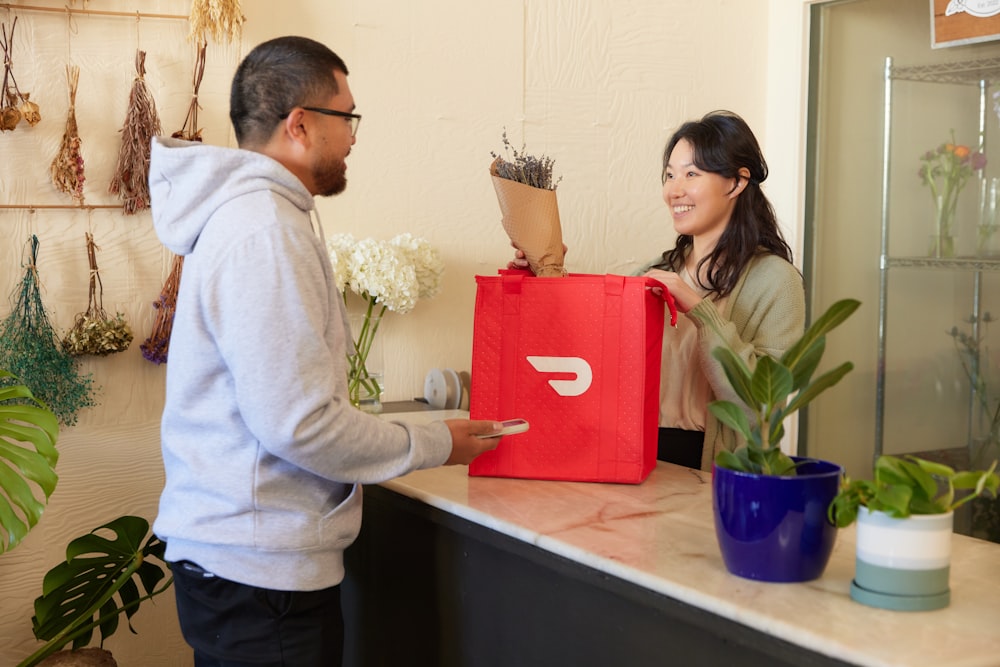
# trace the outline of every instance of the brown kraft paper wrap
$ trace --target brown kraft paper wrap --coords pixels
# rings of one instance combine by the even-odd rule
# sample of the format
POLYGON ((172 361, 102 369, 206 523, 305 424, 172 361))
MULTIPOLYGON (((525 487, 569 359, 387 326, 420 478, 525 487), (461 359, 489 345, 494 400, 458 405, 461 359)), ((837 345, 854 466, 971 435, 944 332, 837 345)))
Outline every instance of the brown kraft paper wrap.
POLYGON ((497 159, 489 167, 502 215, 502 225, 515 247, 523 251, 533 273, 541 277, 558 277, 565 276, 563 243, 556 194, 555 190, 534 187, 498 176, 496 172, 497 159))

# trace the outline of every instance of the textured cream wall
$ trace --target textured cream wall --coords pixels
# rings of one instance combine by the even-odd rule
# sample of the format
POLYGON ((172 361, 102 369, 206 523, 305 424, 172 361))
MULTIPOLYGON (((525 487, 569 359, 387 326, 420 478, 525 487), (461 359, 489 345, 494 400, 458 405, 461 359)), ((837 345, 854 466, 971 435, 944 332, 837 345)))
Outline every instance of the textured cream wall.
MULTIPOLYGON (((405 316, 389 315, 383 331, 389 400, 419 396, 429 368, 469 369, 475 273, 493 273, 511 256, 486 168, 505 128, 515 143, 555 158, 569 267, 576 272, 627 272, 672 244, 672 227, 660 197, 659 166, 664 142, 676 124, 721 106, 741 112, 757 131, 771 162, 773 183, 768 186, 792 242, 798 244, 802 104, 804 0, 707 0, 698 3, 656 0, 527 0, 523 2, 361 0, 331 2, 304 0, 276 6, 263 0, 243 0, 247 22, 242 45, 210 45, 200 115, 206 142, 228 145, 228 84, 234 66, 250 46, 279 34, 300 33, 324 41, 346 58, 362 124, 350 159, 348 192, 318 204, 325 229, 384 238, 406 230, 427 237, 441 252, 447 266, 443 292, 405 316)), ((44 204, 66 202, 49 184, 46 170, 61 140, 67 100, 62 66, 70 59, 82 68, 77 110, 87 166, 87 203, 113 202, 105 192, 114 165, 137 45, 147 51, 147 74, 166 132, 180 128, 189 100, 194 52, 182 21, 60 16, 22 11, 18 22, 14 58, 17 81, 41 106, 43 123, 0 136, 0 203, 44 204)), ((68 539, 126 512, 154 518, 162 476, 157 439, 164 370, 143 360, 136 345, 121 355, 82 363, 103 388, 98 405, 61 434, 60 484, 41 522, 20 547, 0 558, 0 664, 12 664, 32 651, 31 602, 39 590, 42 574, 58 560, 68 539)), ((85 230, 97 238, 106 309, 124 311, 141 341, 148 334, 169 258, 154 238, 148 213, 128 218, 110 211, 0 211, 0 292, 9 293, 21 276, 21 257, 29 233, 41 238, 39 266, 53 323, 62 332, 87 303, 85 230)), ((139 637, 122 630, 109 644, 123 665, 191 665, 175 623, 172 596, 163 596, 134 620, 139 637)), ((86 8, 186 14, 188 0, 133 3, 117 0, 90 0, 86 8)), ((280 323, 261 322, 273 329, 280 345, 280 323)), ((9 23, 14 12, 0 10, 0 20, 9 23)))

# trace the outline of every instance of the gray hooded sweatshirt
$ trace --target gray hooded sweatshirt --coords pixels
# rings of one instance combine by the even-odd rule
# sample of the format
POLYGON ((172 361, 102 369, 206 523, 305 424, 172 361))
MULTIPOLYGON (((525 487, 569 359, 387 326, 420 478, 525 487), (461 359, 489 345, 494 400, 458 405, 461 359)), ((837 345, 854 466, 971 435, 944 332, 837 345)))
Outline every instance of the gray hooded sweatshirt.
POLYGON ((157 137, 153 142, 150 169, 151 208, 156 232, 165 247, 185 257, 169 349, 161 438, 166 480, 153 530, 167 544, 167 560, 190 560, 221 577, 249 585, 284 590, 316 590, 338 584, 343 579, 343 550, 355 540, 361 524, 361 486, 444 463, 451 451, 451 436, 443 421, 421 426, 392 423, 357 410, 347 401, 346 344, 351 332, 325 247, 312 228, 313 198, 303 184, 277 161, 255 152, 157 137))

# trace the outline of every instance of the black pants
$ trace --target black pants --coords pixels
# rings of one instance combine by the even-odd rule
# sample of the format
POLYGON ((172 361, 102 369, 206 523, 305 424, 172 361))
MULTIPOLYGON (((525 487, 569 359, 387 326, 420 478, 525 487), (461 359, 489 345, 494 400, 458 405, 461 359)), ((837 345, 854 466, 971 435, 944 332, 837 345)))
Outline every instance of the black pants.
POLYGON ((658 460, 673 463, 691 468, 700 469, 704 442, 704 432, 660 427, 658 433, 658 460))
POLYGON ((195 667, 341 667, 343 659, 344 629, 339 586, 308 592, 273 590, 244 585, 215 576, 188 562, 171 563, 180 625, 185 641, 194 648, 195 667))

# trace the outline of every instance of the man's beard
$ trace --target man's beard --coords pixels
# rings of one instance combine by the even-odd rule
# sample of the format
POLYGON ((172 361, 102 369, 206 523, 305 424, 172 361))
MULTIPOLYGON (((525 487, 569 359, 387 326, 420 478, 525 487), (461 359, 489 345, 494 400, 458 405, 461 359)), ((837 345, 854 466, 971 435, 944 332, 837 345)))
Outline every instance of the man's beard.
POLYGON ((326 197, 338 194, 344 191, 347 183, 346 176, 346 164, 343 159, 335 158, 329 158, 316 165, 313 170, 313 175, 318 195, 326 197))

